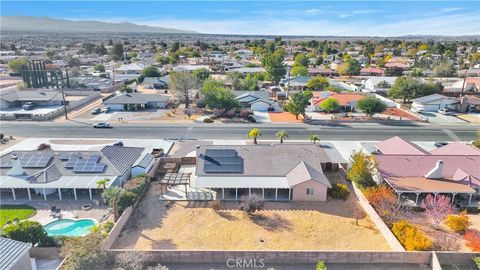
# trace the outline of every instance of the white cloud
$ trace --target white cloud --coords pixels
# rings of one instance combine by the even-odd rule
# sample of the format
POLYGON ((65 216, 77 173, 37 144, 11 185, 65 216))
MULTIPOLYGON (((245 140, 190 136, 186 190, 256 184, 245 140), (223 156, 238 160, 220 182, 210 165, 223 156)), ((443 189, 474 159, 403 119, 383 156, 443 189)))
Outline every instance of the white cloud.
POLYGON ((446 8, 442 9, 442 13, 443 11, 444 13, 456 11, 462 10, 466 9, 463 7, 449 7, 451 8, 446 8))

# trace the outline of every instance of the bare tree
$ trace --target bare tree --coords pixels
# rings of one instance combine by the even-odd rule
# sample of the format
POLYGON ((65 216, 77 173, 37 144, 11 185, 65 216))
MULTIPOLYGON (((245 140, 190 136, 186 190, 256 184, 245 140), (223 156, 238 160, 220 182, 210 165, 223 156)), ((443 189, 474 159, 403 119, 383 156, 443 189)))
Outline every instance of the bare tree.
POLYGON ((438 231, 435 235, 434 245, 434 249, 440 251, 457 251, 460 249, 461 245, 459 240, 454 236, 453 236, 448 233, 442 231, 438 231))
POLYGON ((241 209, 250 215, 254 213, 256 211, 262 210, 264 206, 264 200, 259 195, 255 194, 252 194, 243 198, 242 197, 241 208, 241 209))
POLYGON ((171 72, 169 80, 169 87, 175 94, 179 99, 185 101, 185 107, 188 108, 190 100, 189 99, 190 91, 198 87, 198 82, 196 78, 190 73, 186 72, 171 72))
POLYGON ((142 270, 147 262, 149 261, 150 257, 150 256, 141 252, 124 252, 117 254, 115 257, 115 262, 116 266, 126 270, 142 270))

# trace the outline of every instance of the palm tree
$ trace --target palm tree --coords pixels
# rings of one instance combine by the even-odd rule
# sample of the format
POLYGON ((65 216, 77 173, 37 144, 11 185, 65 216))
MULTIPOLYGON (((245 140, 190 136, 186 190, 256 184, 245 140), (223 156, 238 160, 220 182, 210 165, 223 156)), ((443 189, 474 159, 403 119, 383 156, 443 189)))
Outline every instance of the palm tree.
POLYGON ((316 144, 316 141, 320 141, 320 137, 318 135, 314 134, 312 136, 311 134, 309 138, 310 140, 313 144, 316 144))
POLYGON ((119 200, 123 195, 125 191, 121 188, 117 187, 111 187, 109 188, 104 190, 102 194, 102 196, 104 200, 107 204, 113 208, 114 218, 115 223, 118 220, 119 216, 118 210, 117 208, 117 204, 119 200))
POLYGON ((254 129, 250 130, 247 136, 249 138, 253 138, 253 140, 254 144, 258 144, 257 139, 257 138, 261 136, 261 132, 260 129, 256 128, 252 128, 254 129))
POLYGON ((283 144, 284 140, 284 139, 289 137, 287 132, 285 130, 281 130, 276 133, 276 137, 278 137, 280 139, 280 143, 283 144))
POLYGON ((106 178, 99 180, 96 182, 97 186, 97 188, 101 188, 106 189, 106 185, 110 180, 109 178, 106 178))

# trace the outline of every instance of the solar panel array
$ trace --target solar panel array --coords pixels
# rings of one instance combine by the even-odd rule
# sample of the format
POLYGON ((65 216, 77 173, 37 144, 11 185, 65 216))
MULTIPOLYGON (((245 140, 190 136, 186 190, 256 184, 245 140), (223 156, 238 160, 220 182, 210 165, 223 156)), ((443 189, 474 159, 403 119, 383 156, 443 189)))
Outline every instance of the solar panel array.
POLYGON ((23 154, 18 156, 20 159, 22 167, 27 168, 45 168, 48 164, 52 158, 54 156, 50 153, 43 153, 41 154, 23 154))
MULTIPOLYGON (((80 155, 76 154, 70 156, 66 164, 65 165, 66 168, 70 168, 71 169, 75 172, 85 172, 87 173, 92 172, 103 172, 105 168, 105 164, 101 163, 99 163, 101 156, 97 154, 87 156, 83 157, 80 155)), ((61 157, 62 158, 60 159, 68 157, 66 155, 61 157)))
POLYGON ((243 173, 243 158, 239 157, 237 151, 233 149, 207 149, 205 153, 204 171, 207 173, 243 173))

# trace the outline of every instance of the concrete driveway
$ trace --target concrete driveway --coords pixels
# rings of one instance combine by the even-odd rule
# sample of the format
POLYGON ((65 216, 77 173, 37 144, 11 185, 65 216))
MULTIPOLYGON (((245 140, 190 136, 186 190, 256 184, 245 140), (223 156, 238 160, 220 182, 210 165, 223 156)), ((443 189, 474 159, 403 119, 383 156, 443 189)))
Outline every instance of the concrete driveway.
POLYGON ((427 117, 428 117, 428 121, 433 124, 465 124, 465 121, 458 118, 454 116, 449 115, 445 115, 435 112, 423 112, 419 114, 422 116, 427 117))
POLYGON ((269 115, 269 113, 267 112, 254 111, 253 113, 254 113, 253 117, 254 117, 257 123, 270 123, 271 121, 269 115))

